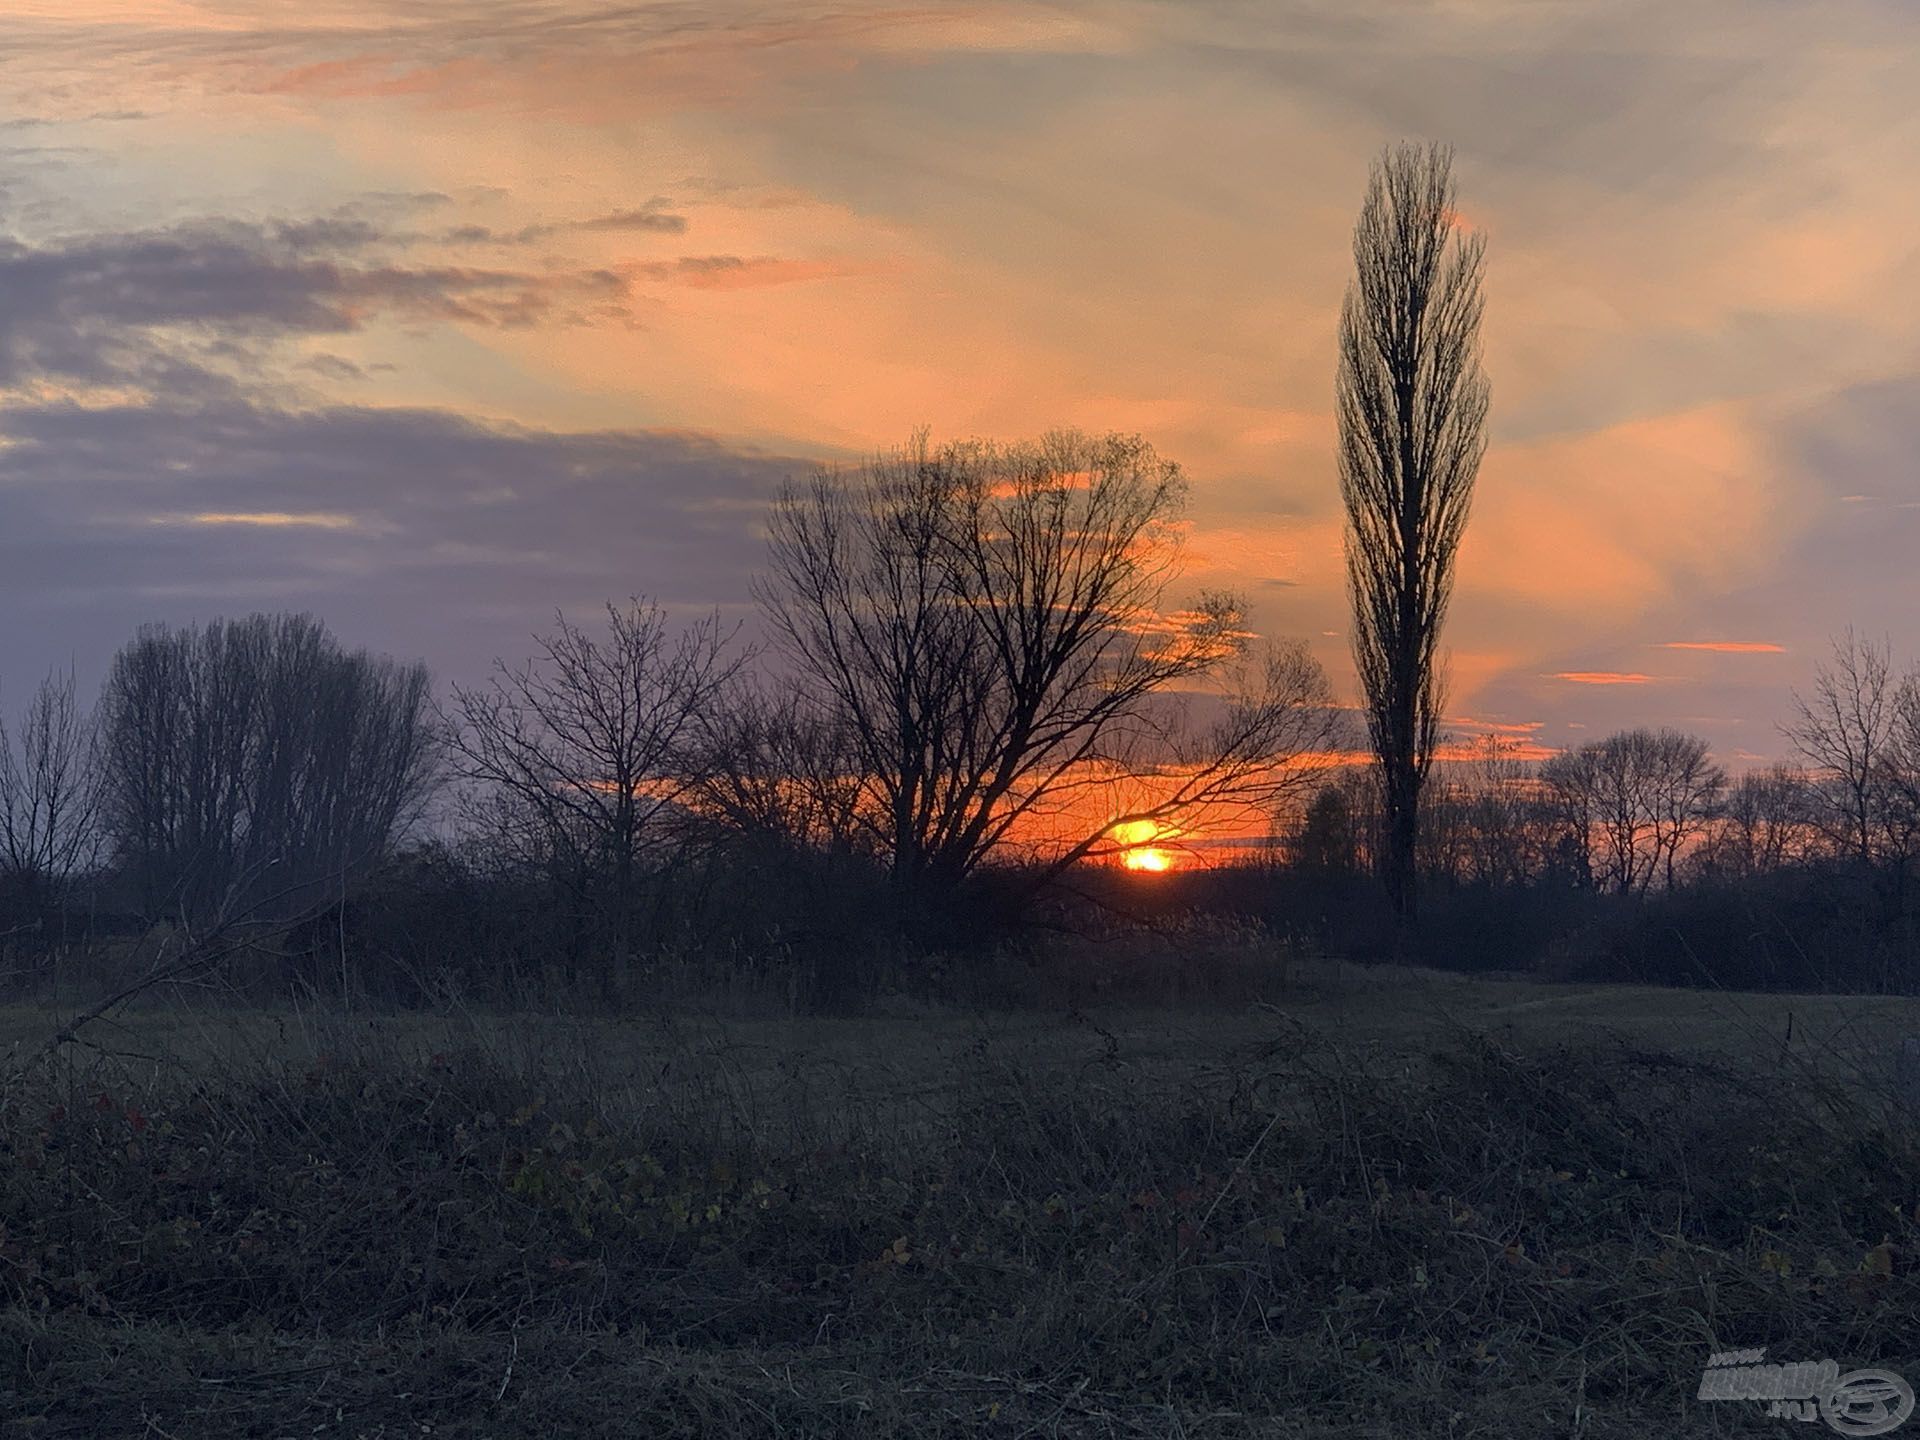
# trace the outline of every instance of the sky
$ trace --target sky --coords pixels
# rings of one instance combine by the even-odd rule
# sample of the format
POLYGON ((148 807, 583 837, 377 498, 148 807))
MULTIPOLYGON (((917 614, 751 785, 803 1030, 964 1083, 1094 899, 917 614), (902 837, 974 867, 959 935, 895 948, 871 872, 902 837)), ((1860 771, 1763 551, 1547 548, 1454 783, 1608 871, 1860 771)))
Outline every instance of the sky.
POLYGON ((1733 766, 1786 753, 1778 727, 1832 635, 1849 626, 1920 653, 1920 484, 1920 14, 1908 0, 1192 0, 983 5, 748 0, 590 5, 571 0, 9 0, 0 18, 0 707, 14 709, 47 667, 72 665, 88 686, 136 626, 277 608, 317 612, 345 639, 472 681, 550 621, 629 594, 748 618, 766 497, 819 461, 852 461, 909 436, 1022 438, 1059 426, 1142 432, 1192 479, 1187 588, 1239 588, 1261 633, 1306 636, 1350 698, 1332 407, 1335 327, 1370 158, 1401 138, 1454 145, 1461 214, 1489 242, 1485 347, 1493 416, 1448 637, 1454 734, 1505 733, 1549 749, 1640 722, 1696 730, 1733 766))

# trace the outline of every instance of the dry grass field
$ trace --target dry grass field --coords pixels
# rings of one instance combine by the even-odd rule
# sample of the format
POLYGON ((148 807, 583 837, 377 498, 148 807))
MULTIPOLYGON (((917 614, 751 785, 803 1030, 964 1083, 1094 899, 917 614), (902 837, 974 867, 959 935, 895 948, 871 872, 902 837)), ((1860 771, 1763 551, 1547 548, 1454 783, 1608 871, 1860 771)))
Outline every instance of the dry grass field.
MULTIPOLYGON (((345 1050, 419 1059, 454 1050, 474 1051, 527 1074, 573 1069, 584 1084, 649 1092, 675 1088, 661 1077, 773 1098, 802 1091, 838 1102, 862 1095, 889 1101, 950 1089, 986 1055, 1035 1075, 1074 1075, 1089 1066, 1123 1074, 1135 1085, 1178 1087, 1218 1067, 1260 1058, 1302 1040, 1383 1056, 1418 1057, 1451 1038, 1484 1035, 1525 1049, 1560 1044, 1646 1046, 1725 1060, 1760 1062, 1784 1053, 1870 1071, 1891 1064, 1901 1036, 1920 1033, 1920 999, 1895 996, 1752 994, 1606 984, 1576 985, 1328 961, 1298 964, 1281 1001, 1238 1007, 1211 1005, 998 1011, 881 1002, 877 1013, 846 1018, 688 1014, 612 1018, 464 1009, 362 1013, 162 1002, 127 1011, 89 1032, 96 1054, 161 1079, 243 1062, 296 1065, 345 1050)), ((64 1008, 0 1005, 0 1059, 27 1055, 68 1017, 64 1008)))
POLYGON ((1591 1436, 1778 1433, 1759 1406, 1692 1399, 1708 1352, 1764 1344, 1777 1356, 1919 1372, 1920 1143, 1891 1083, 1899 1038, 1920 1031, 1920 1001, 1589 988, 1307 964, 1278 1003, 1237 1008, 981 1014, 904 1004, 852 1019, 340 1013, 155 1003, 20 1071, 57 1018, 32 1006, 0 1010, 0 1051, 11 1077, 0 1105, 0 1422, 28 1436, 1002 1435, 1591 1436))

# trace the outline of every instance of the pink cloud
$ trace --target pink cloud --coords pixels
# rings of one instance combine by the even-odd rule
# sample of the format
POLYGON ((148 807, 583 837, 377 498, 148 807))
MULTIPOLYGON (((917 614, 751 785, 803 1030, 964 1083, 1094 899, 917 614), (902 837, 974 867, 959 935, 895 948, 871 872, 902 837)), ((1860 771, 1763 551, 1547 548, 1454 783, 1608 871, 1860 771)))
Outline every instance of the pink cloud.
POLYGON ((1657 648, 1672 650, 1699 651, 1719 653, 1759 654, 1772 654, 1785 653, 1785 647, 1768 642, 1720 641, 1675 641, 1661 643, 1657 648))

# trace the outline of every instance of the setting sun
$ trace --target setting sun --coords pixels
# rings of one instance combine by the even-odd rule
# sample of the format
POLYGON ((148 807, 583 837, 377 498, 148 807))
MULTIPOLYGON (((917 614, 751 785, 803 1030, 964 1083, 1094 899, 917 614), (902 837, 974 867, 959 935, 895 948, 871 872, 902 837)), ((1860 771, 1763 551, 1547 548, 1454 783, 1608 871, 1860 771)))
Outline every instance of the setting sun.
POLYGON ((1157 846, 1152 842, 1171 839, 1180 831, 1148 818, 1115 823, 1110 830, 1112 837, 1122 846, 1121 861, 1126 869, 1149 872, 1164 872, 1174 867, 1175 859, 1169 850, 1157 846))

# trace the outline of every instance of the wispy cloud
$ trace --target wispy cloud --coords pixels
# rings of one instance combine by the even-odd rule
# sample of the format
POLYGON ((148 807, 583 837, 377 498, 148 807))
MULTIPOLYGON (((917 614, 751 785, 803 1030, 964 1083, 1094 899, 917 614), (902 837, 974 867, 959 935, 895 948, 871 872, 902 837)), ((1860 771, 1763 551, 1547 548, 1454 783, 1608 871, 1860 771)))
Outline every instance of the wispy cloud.
POLYGON ((1697 651, 1734 654, 1776 654, 1785 653, 1785 646, 1768 642, 1720 641, 1670 641, 1659 644, 1656 648, 1679 651, 1697 651))
POLYGON ((161 515, 149 517, 151 523, 176 525, 183 524, 202 526, 245 526, 269 528, 348 530, 356 528, 357 523, 353 516, 337 512, 239 511, 205 511, 180 515, 161 515))
MULTIPOLYGON (((1500 742, 1495 753, 1502 760, 1536 764, 1561 752, 1555 747, 1546 745, 1531 737, 1521 737, 1500 742)), ((1434 759, 1445 763, 1470 764, 1486 761, 1489 753, 1484 738, 1470 742, 1443 742, 1435 748, 1434 759)), ((1370 754, 1363 758, 1370 760, 1374 758, 1370 754)))
POLYGON ((690 225, 687 217, 669 208, 670 202, 660 196, 639 207, 624 209, 584 219, 539 222, 506 231, 475 223, 456 226, 441 232, 438 239, 453 244, 527 245, 571 232, 592 233, 633 233, 684 234, 690 225))
POLYGON ((33 244, 0 238, 0 385, 17 386, 41 380, 94 384, 133 383, 176 392, 195 384, 224 386, 237 365, 260 382, 257 348, 285 338, 358 332, 376 321, 511 329, 623 313, 627 282, 609 269, 509 269, 413 263, 405 257, 406 236, 390 236, 365 218, 325 216, 306 220, 204 220, 145 230, 83 234, 33 244))
POLYGON ((1539 720, 1512 722, 1457 716, 1449 719, 1446 723, 1450 725, 1496 735, 1528 735, 1544 728, 1545 722, 1539 720))
POLYGON ((591 232, 655 232, 676 234, 685 232, 688 223, 685 216, 667 210, 665 200, 656 199, 641 207, 620 211, 573 223, 573 228, 591 232))
POLYGON ((698 289, 723 290, 764 288, 858 274, 868 267, 827 259, 794 259, 715 255, 680 257, 672 261, 644 262, 622 267, 622 273, 639 278, 669 282, 698 289))
POLYGON ((1549 674, 1548 678, 1574 684, 1595 686, 1644 685, 1652 683, 1654 678, 1644 673, 1605 671, 1568 671, 1549 674))

